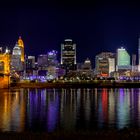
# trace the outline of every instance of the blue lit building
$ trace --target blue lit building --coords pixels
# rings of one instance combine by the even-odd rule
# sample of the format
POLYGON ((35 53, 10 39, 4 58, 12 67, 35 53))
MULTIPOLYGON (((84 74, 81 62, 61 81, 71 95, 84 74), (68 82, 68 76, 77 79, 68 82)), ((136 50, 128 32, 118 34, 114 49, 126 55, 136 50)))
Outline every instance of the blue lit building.
POLYGON ((58 64, 57 55, 57 51, 53 50, 47 53, 47 65, 50 66, 56 66, 57 68, 58 64))
POLYGON ((47 65, 47 80, 51 80, 57 78, 58 76, 57 71, 58 67, 57 52, 58 51, 53 50, 47 53, 48 58, 47 63, 48 67, 47 65))

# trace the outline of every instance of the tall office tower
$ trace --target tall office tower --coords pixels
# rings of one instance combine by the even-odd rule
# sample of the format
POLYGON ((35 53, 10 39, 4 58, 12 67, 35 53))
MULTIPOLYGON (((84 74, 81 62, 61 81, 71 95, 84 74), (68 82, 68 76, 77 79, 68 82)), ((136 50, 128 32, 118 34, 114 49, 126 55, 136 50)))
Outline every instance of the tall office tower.
POLYGON ((47 56, 48 57, 47 64, 49 66, 58 66, 57 53, 57 51, 53 50, 49 52, 48 51, 47 56))
POLYGON ((96 55, 95 62, 95 74, 98 76, 108 77, 110 74, 110 73, 115 71, 115 54, 110 52, 101 52, 100 54, 96 55))
POLYGON ((68 70, 75 70, 76 68, 76 43, 75 45, 71 39, 65 39, 63 44, 61 44, 61 63, 62 69, 63 67, 66 71, 66 75, 67 73, 68 72, 70 71, 68 70))
POLYGON ((35 56, 28 56, 28 58, 26 60, 26 69, 30 69, 30 70, 35 68, 35 56))
POLYGON ((23 69, 21 59, 21 50, 19 46, 18 47, 18 43, 16 43, 13 49, 11 59, 11 70, 20 71, 23 69))
POLYGON ((25 60, 24 56, 25 58, 24 53, 24 44, 22 39, 20 38, 22 37, 19 37, 18 42, 18 46, 20 47, 21 51, 21 61, 24 62, 25 61, 24 58, 25 60))
POLYGON ((138 43, 138 70, 140 73, 140 38, 139 36, 138 43))
POLYGON ((48 58, 47 54, 43 54, 39 55, 37 59, 38 67, 39 69, 43 70, 47 70, 47 66, 48 58))
POLYGON ((47 59, 48 57, 47 62, 47 79, 49 80, 54 79, 58 77, 57 74, 58 64, 57 55, 57 51, 53 50, 47 53, 47 59))
POLYGON ((130 62, 130 56, 126 50, 126 49, 122 47, 118 49, 117 50, 117 70, 130 70, 131 69, 130 62))
POLYGON ((132 72, 136 71, 136 54, 133 54, 132 57, 132 72))

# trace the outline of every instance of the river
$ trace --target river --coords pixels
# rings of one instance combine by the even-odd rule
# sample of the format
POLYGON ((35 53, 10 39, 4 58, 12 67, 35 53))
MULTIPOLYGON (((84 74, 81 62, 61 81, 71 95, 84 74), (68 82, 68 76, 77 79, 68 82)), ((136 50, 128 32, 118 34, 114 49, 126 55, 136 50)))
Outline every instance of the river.
POLYGON ((140 128, 140 88, 124 88, 108 89, 104 88, 96 89, 98 88, 88 89, 74 89, 20 89, 0 90, 0 131, 3 132, 8 131, 13 132, 23 132, 27 131, 40 132, 47 132, 64 131, 86 130, 111 129, 121 129, 126 127, 129 128, 135 127, 140 128))

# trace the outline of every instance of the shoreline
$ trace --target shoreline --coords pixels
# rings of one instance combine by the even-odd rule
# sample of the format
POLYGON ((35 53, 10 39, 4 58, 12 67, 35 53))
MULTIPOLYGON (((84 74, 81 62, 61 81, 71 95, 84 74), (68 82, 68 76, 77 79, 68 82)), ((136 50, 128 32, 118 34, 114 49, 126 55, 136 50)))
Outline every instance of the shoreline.
POLYGON ((98 81, 100 82, 87 82, 83 83, 85 82, 77 83, 79 82, 71 83, 61 83, 63 82, 50 83, 46 82, 45 84, 45 82, 43 83, 39 82, 35 83, 12 83, 10 86, 10 88, 18 87, 19 88, 59 88, 57 89, 62 88, 140 88, 140 82, 114 82, 116 81, 112 82, 107 82, 101 81, 103 82, 98 81))

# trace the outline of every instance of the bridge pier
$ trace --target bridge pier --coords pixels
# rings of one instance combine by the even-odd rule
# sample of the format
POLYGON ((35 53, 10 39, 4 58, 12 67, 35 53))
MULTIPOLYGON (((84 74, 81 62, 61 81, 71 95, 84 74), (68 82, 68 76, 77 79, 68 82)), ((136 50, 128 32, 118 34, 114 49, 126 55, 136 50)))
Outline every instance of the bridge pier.
POLYGON ((5 77, 0 77, 0 89, 6 89, 10 87, 10 77, 8 76, 3 76, 5 77))

